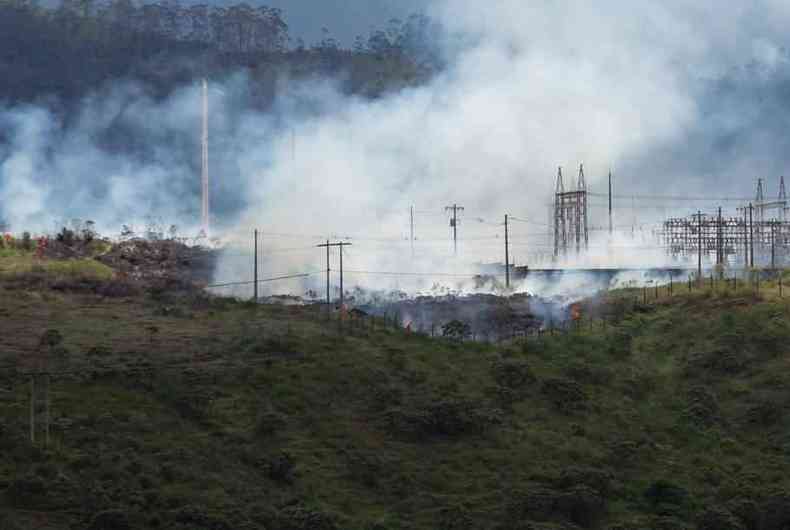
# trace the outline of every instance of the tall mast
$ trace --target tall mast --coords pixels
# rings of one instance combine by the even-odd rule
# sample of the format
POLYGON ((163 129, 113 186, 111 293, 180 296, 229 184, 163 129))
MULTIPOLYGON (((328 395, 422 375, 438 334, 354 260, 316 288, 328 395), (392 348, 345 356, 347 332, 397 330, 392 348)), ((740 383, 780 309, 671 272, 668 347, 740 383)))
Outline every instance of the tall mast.
POLYGON ((208 83, 204 77, 202 84, 202 171, 201 175, 202 187, 202 207, 201 211, 202 223, 202 230, 208 237, 210 226, 209 203, 209 182, 208 159, 208 83))

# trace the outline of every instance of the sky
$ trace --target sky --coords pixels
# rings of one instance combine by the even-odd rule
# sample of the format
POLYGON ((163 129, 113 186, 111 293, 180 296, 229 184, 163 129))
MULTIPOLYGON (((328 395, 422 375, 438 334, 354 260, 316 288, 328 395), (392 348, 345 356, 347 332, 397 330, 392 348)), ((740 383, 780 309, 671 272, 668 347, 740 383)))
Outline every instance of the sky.
MULTIPOLYGON (((583 162, 590 190, 605 192, 607 171, 613 170, 616 195, 658 194, 684 197, 753 196, 756 177, 768 178, 768 196, 776 196, 779 175, 790 175, 790 152, 786 132, 790 127, 790 3, 778 0, 759 0, 722 9, 715 0, 672 0, 658 4, 617 0, 597 2, 434 0, 428 8, 450 34, 462 36, 447 53, 447 68, 428 83, 370 100, 346 96, 331 78, 284 84, 272 113, 254 112, 245 100, 251 82, 240 71, 211 100, 211 140, 211 174, 217 231, 246 244, 254 226, 266 233, 267 274, 301 272, 322 267, 313 243, 330 238, 348 238, 355 243, 345 257, 349 268, 367 271, 427 270, 453 272, 473 262, 502 260, 501 221, 505 212, 528 222, 512 226, 515 263, 529 263, 534 252, 550 252, 548 207, 558 166, 562 166, 568 187, 583 162), (462 204, 460 259, 454 260, 445 205, 462 204), (409 208, 415 205, 419 261, 409 259, 409 208), (218 208, 223 202, 238 205, 231 210, 218 208)), ((80 118, 65 125, 43 107, 0 108, 0 125, 10 132, 11 144, 0 147, 0 201, 15 226, 32 226, 51 216, 94 218, 106 231, 151 212, 193 231, 199 204, 199 89, 186 85, 162 101, 152 101, 134 84, 123 83, 84 102, 80 118), (109 123, 122 124, 152 155, 107 153, 98 141, 109 123)), ((628 266, 662 263, 664 250, 630 238, 630 229, 608 242, 600 231, 593 234, 587 265, 628 266)), ((630 226, 636 216, 651 229, 665 216, 715 210, 716 201, 637 202, 615 199, 615 226, 630 226)), ((345 11, 324 1, 320 25, 348 20, 348 36, 369 23, 376 10, 345 11)), ((249 262, 223 262, 217 280, 243 278, 249 262)), ((591 224, 604 224, 602 198, 594 197, 591 224)), ((727 202, 725 215, 736 213, 727 202)))

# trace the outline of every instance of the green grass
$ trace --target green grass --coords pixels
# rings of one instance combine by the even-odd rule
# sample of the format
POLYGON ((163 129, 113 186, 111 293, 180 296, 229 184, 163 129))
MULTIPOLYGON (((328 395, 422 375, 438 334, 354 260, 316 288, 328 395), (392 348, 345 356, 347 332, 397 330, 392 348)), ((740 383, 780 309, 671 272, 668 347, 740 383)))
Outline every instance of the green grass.
POLYGON ((44 274, 50 277, 71 277, 80 276, 101 279, 109 279, 113 277, 114 273, 113 269, 93 259, 77 259, 63 260, 41 259, 36 258, 33 252, 29 252, 12 249, 0 249, 0 275, 36 273, 44 274))
POLYGON ((101 510, 119 510, 133 528, 254 528, 444 529, 449 528, 690 528, 711 507, 736 517, 735 503, 753 502, 758 514, 770 514, 770 498, 776 491, 790 491, 790 421, 784 412, 790 404, 790 306, 785 300, 700 291, 657 300, 605 328, 499 345, 457 344, 388 330, 344 329, 310 309, 260 306, 226 300, 183 300, 174 314, 152 298, 100 299, 89 294, 0 290, 0 310, 6 332, 0 335, 0 364, 24 364, 46 329, 57 329, 64 338, 53 364, 79 373, 55 378, 52 388, 52 447, 32 448, 26 439, 29 383, 26 377, 0 376, 0 489, 8 487, 0 509, 16 527, 28 527, 32 512, 50 518, 51 528, 86 527, 101 510), (528 374, 514 383, 496 375, 503 362, 528 374), (14 497, 33 477, 47 485, 46 492, 14 497), (147 362, 155 373, 130 371, 147 362))

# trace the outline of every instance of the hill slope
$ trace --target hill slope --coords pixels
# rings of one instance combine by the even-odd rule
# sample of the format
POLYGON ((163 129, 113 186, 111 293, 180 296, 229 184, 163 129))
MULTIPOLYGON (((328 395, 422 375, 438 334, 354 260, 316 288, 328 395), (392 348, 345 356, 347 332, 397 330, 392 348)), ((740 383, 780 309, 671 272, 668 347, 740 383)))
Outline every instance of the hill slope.
MULTIPOLYGON (((160 291, 117 297, 70 288, 32 287, 7 274, 0 277, 0 418, 0 528, 228 528, 311 529, 620 528, 781 529, 790 524, 790 376, 788 304, 781 300, 763 301, 743 292, 681 294, 627 313, 619 323, 580 332, 505 345, 461 344, 405 334, 369 320, 339 327, 312 309, 259 306, 193 294, 174 297, 160 291), (44 449, 44 400, 41 394, 35 446, 29 442, 29 376, 35 352, 47 353, 51 378, 51 443, 44 449)), ((46 381, 42 376, 36 382, 39 393, 46 381)))

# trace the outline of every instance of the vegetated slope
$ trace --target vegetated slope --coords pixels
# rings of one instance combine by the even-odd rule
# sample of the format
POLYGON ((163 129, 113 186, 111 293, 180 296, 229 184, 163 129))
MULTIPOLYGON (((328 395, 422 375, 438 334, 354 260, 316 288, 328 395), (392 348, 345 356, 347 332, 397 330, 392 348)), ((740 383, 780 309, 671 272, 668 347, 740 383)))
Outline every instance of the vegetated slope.
POLYGON ((340 325, 307 308, 270 307, 193 295, 174 299, 161 291, 125 298, 62 291, 22 289, 0 278, 0 365, 6 366, 0 378, 0 511, 3 528, 66 528, 313 529, 618 528, 782 529, 790 525, 790 374, 787 355, 790 326, 786 301, 760 301, 745 292, 683 295, 628 313, 620 323, 578 333, 501 346, 445 342, 382 328, 382 321, 340 325), (28 442, 29 379, 19 372, 41 348, 49 353, 51 370, 66 372, 52 377, 52 440, 48 449, 28 442))

